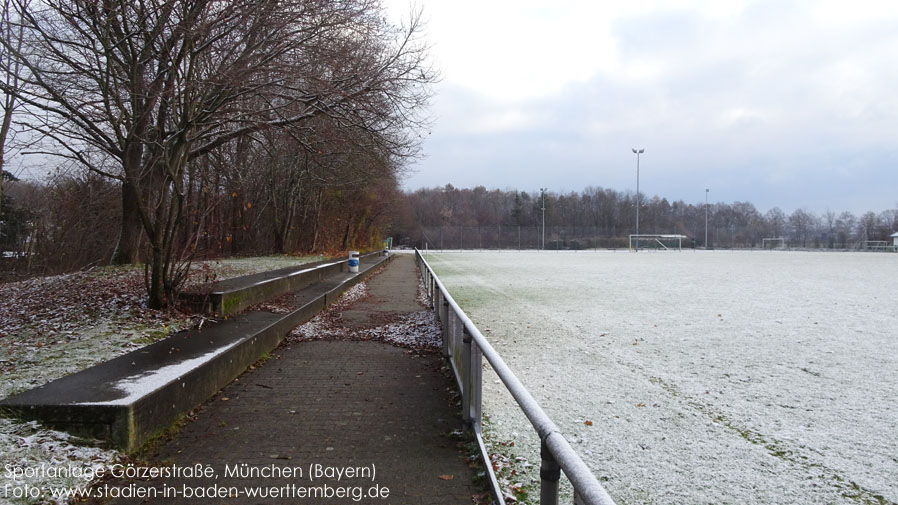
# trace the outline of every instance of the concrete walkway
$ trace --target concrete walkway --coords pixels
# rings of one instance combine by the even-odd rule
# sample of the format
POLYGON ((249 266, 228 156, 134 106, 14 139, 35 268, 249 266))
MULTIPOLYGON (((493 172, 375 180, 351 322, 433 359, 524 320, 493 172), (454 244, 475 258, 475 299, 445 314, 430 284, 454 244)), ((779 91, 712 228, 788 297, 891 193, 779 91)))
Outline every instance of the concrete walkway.
MULTIPOLYGON (((453 382, 442 370, 440 353, 422 355, 382 343, 351 341, 312 341, 282 345, 262 364, 244 374, 202 407, 174 438, 158 446, 146 458, 150 465, 210 465, 218 478, 158 478, 136 483, 139 487, 155 489, 156 499, 116 499, 111 503, 346 504, 470 504, 481 489, 473 484, 474 475, 464 458, 475 451, 460 448, 458 438, 449 434, 461 428, 459 408, 452 398, 453 382), (219 493, 226 497, 198 499, 184 496, 198 487, 204 494, 219 493), (252 475, 246 478, 227 477, 225 464, 252 475), (250 497, 252 492, 269 494, 267 498, 250 497), (284 468, 290 468, 292 475, 285 476, 284 468)), ((390 314, 424 310, 415 300, 417 280, 413 255, 401 255, 369 282, 370 296, 346 309, 342 315, 348 326, 363 327, 382 323, 390 314)))

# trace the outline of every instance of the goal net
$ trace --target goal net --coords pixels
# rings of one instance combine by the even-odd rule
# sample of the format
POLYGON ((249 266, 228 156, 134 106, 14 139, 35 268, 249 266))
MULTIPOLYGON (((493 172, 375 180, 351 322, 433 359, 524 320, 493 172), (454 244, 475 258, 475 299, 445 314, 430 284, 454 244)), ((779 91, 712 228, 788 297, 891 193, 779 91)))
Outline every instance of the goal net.
POLYGON ((673 250, 682 251, 682 240, 688 238, 684 235, 676 234, 629 234, 629 246, 630 250, 638 250, 642 249, 649 250, 673 250))
POLYGON ((785 242, 783 237, 771 237, 769 238, 762 238, 762 245, 763 249, 785 249, 785 242))
POLYGON ((887 251, 891 249, 891 245, 887 241, 873 240, 865 240, 863 243, 863 249, 870 251, 887 251))

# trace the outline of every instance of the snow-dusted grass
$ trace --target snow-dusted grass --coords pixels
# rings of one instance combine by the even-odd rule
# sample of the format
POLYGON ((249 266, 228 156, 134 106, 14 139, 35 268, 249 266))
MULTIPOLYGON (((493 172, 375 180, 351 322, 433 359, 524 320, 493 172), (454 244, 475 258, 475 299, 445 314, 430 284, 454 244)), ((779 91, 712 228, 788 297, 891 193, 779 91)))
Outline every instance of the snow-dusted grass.
MULTIPOLYGON (((898 307, 893 283, 898 272, 898 254, 775 252, 645 252, 636 254, 623 251, 566 253, 540 252, 431 254, 428 259, 451 292, 559 426, 618 503, 898 503, 898 307)), ((514 451, 538 462, 538 439, 492 372, 484 377, 484 411, 491 416, 489 438, 496 441, 516 440, 514 451)))
POLYGON ((19 422, 0 418, 0 461, 3 465, 0 481, 0 503, 21 504, 66 503, 62 499, 54 501, 49 497, 49 488, 83 488, 90 483, 83 475, 93 475, 100 468, 107 467, 115 461, 116 455, 114 451, 100 449, 93 447, 82 447, 67 434, 42 428, 37 422, 19 422), (32 488, 43 490, 42 495, 36 498, 19 497, 10 489, 9 497, 4 494, 7 485, 21 489, 32 488), (17 478, 9 478, 6 470, 25 472, 38 470, 42 468, 49 470, 17 478), (53 469, 70 469, 75 471, 62 475, 52 475, 53 469), (78 471, 84 472, 80 475, 71 475, 78 471))
MULTIPOLYGON (((271 255, 273 256, 253 257, 227 258, 202 262, 195 262, 192 266, 192 272, 201 273, 205 266, 209 268, 214 272, 215 280, 221 280, 273 270, 326 259, 324 256, 305 256, 271 255)), ((196 274, 194 278, 198 282, 200 276, 196 274)))
MULTIPOLYGON (((175 312, 154 311, 146 308, 143 269, 136 267, 106 267, 0 285, 0 347, 0 398, 38 386, 149 344, 181 329, 196 324, 197 320, 175 312)), ((106 464, 115 457, 116 452, 80 447, 65 434, 44 429, 39 424, 0 419, 0 463, 34 467, 41 464, 86 466, 106 464)), ((314 261, 321 257, 270 256, 255 258, 237 258, 193 263, 190 284, 198 284, 266 271, 314 261)), ((85 485, 84 480, 46 479, 25 481, 30 485, 54 486, 85 485)), ((13 500, 0 494, 0 503, 31 503, 24 500, 13 500)), ((0 487, 11 482, 0 467, 0 487)))
MULTIPOLYGON (((0 298, 5 302, 0 308, 0 369, 5 379, 0 386, 0 398, 40 385, 151 343, 197 322, 182 314, 146 309, 143 270, 137 267, 106 267, 56 276, 37 278, 19 282, 0 284, 0 298)), ((269 256, 256 258, 237 258, 193 263, 190 284, 204 283, 204 277, 219 280, 271 270, 313 261, 320 257, 269 256)))

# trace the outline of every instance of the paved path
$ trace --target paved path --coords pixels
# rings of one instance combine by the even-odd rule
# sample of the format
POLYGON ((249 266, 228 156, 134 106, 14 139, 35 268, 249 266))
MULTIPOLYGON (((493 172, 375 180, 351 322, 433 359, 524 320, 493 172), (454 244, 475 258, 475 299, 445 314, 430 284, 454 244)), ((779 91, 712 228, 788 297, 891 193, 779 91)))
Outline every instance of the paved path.
MULTIPOLYGON (((204 406, 173 439, 159 446, 148 458, 152 464, 208 464, 214 466, 219 479, 157 479, 145 484, 161 491, 176 489, 183 495, 184 484, 232 494, 235 485, 240 495, 217 499, 157 498, 148 502, 166 503, 403 504, 471 504, 473 495, 480 492, 457 441, 449 432, 462 428, 457 405, 452 399, 453 382, 443 372, 439 353, 421 355, 382 343, 347 341, 313 341, 283 345, 272 353, 272 358, 244 374, 204 406), (225 464, 251 470, 298 467, 302 478, 224 478, 225 464), (362 476, 310 480, 309 475, 317 463, 332 471, 355 472, 362 476), (289 497, 256 499, 245 496, 244 489, 275 489, 289 497), (349 493, 343 498, 301 498, 302 487, 318 493, 349 493), (353 493, 373 494, 376 486, 389 489, 387 498, 357 498, 353 493)), ((415 300, 416 273, 412 255, 399 255, 383 272, 369 281, 370 298, 349 307, 343 315, 350 327, 377 324, 367 316, 376 311, 381 322, 385 311, 403 313, 423 309, 415 300)), ((134 499, 114 503, 145 503, 134 499)))

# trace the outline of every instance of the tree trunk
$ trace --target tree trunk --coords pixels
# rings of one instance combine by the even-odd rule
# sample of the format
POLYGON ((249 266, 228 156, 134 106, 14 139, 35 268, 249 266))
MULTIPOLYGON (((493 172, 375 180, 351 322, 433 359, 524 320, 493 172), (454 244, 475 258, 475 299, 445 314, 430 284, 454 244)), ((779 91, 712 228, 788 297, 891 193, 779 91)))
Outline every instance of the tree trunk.
POLYGON ((230 245, 230 254, 235 256, 240 253, 242 238, 242 226, 244 221, 242 197, 242 192, 237 196, 231 198, 231 216, 230 220, 231 224, 230 236, 231 240, 230 245))
POLYGON ((152 309, 163 309, 166 305, 166 299, 163 281, 164 263, 164 256, 161 250, 154 247, 150 261, 149 285, 148 294, 148 306, 152 309))
POLYGON ((343 245, 342 250, 348 250, 352 241, 352 224, 353 216, 350 214, 349 218, 348 218, 346 226, 342 243, 343 245))
POLYGON ((322 191, 319 187, 315 205, 316 205, 315 215, 313 223, 313 237, 311 245, 309 252, 315 252, 317 249, 319 233, 319 220, 321 212, 321 203, 322 191))
POLYGON ((139 211, 137 195, 133 186, 127 181, 122 183, 122 217, 119 238, 111 259, 110 263, 114 265, 135 264, 140 261, 140 247, 142 235, 144 230, 139 211))

